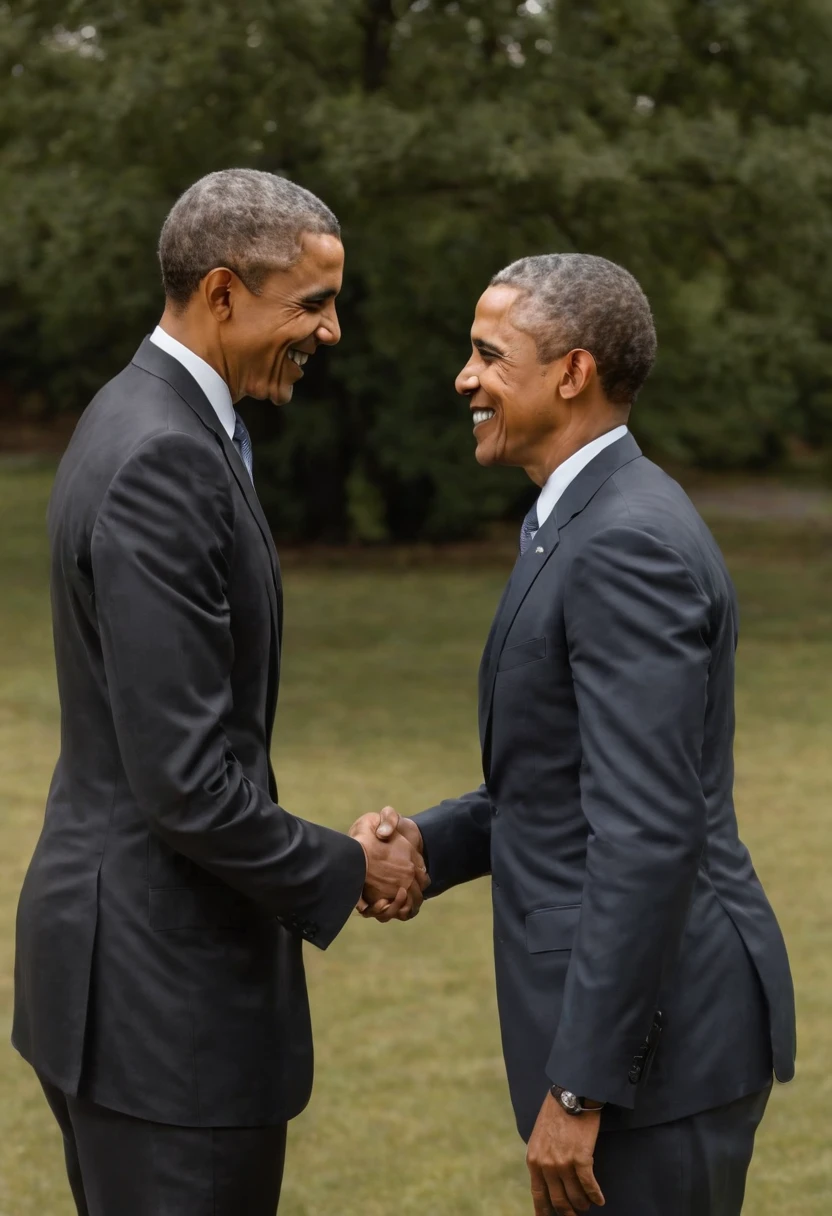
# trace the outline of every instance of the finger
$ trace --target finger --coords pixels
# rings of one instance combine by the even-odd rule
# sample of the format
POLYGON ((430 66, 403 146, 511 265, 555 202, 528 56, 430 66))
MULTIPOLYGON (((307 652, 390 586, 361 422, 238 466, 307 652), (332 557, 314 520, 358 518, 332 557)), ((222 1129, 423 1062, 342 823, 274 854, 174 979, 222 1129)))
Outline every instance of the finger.
POLYGON ((395 833, 399 824, 399 815, 392 807, 388 806, 382 809, 379 822, 376 828, 376 834, 378 838, 383 840, 390 839, 395 833))
POLYGON ((552 1216, 552 1208, 546 1183, 539 1171, 530 1166, 531 1182, 531 1191, 534 1208, 534 1216, 552 1216))
POLYGON ((399 913, 397 919, 403 922, 409 921, 413 919, 419 914, 420 908, 419 906, 414 906, 412 902, 409 899, 408 901, 399 913))
POLYGON ((362 914, 366 919, 377 918, 389 905, 390 901, 386 899, 377 899, 374 903, 367 905, 366 909, 362 914))
POLYGON ((382 912, 378 918, 382 923, 388 923, 392 920, 398 918, 400 912, 410 904, 408 891, 404 888, 400 888, 395 897, 389 904, 387 908, 382 912))
POLYGON ((577 1212, 586 1212, 589 1207, 589 1201, 579 1180, 574 1167, 570 1167, 561 1171, 560 1178, 572 1209, 577 1212))
POLYGON ((368 907, 367 901, 362 896, 359 900, 356 906, 356 910, 362 915, 364 914, 368 907))
POLYGON ((605 1205, 605 1199, 594 1174, 592 1159, 588 1161, 576 1161, 575 1168, 577 1177, 589 1202, 600 1207, 605 1205))
POLYGON ((408 893, 412 906, 418 910, 421 906, 424 900, 422 889, 416 878, 408 887, 408 893))
POLYGON ((577 1216, 569 1200, 559 1175, 553 1171, 546 1171, 545 1178, 551 1204, 557 1216, 577 1216))
POLYGON ((422 865, 417 865, 416 870, 416 879, 422 891, 423 891, 429 886, 431 881, 426 868, 422 865))
POLYGON ((350 828, 348 834, 354 838, 368 831, 374 833, 380 820, 379 813, 368 813, 355 821, 350 828))
POLYGON ((546 1190, 539 1191, 533 1188, 532 1195, 534 1210, 534 1216, 553 1216, 554 1209, 552 1207, 548 1193, 546 1190))

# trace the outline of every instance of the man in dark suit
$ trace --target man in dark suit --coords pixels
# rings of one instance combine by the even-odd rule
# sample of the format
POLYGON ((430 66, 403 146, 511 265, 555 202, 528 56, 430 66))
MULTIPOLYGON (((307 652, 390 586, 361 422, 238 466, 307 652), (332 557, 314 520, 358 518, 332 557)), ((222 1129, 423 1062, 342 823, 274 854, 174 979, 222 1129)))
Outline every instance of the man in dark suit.
POLYGON ((277 555, 253 485, 251 443, 233 405, 245 395, 286 403, 308 357, 341 337, 335 307, 344 261, 337 220, 319 199, 281 177, 232 169, 205 177, 182 196, 165 223, 159 248, 167 305, 159 328, 88 407, 60 465, 49 510, 54 634, 61 709, 61 747, 41 835, 23 887, 18 914, 14 1045, 35 1068, 63 1133, 67 1167, 78 1211, 87 1216, 275 1216, 281 1183, 287 1122, 307 1104, 312 1080, 312 1042, 302 957, 303 940, 326 949, 361 898, 392 898, 390 912, 403 918, 416 910, 426 878, 421 860, 406 840, 390 855, 364 823, 350 837, 295 817, 280 807, 269 755, 280 670, 283 595, 277 555))
POLYGON ((389 814, 378 831, 392 840, 395 826, 425 852, 434 895, 482 875, 492 875, 496 975, 505 1061, 519 1130, 526 1141, 536 1216, 569 1216, 605 1201, 608 1216, 737 1216, 756 1132, 775 1074, 784 1082, 793 1076, 795 1033, 792 983, 783 937, 737 830, 733 801, 734 667, 738 614, 735 592, 715 541, 680 487, 642 455, 626 426, 630 408, 653 363, 656 341, 649 305, 632 275, 604 259, 574 254, 524 259, 498 274, 479 302, 472 331, 473 352, 456 385, 470 403, 480 464, 521 465, 541 490, 523 525, 518 560, 494 620, 481 665, 479 713, 484 785, 406 821, 389 814))

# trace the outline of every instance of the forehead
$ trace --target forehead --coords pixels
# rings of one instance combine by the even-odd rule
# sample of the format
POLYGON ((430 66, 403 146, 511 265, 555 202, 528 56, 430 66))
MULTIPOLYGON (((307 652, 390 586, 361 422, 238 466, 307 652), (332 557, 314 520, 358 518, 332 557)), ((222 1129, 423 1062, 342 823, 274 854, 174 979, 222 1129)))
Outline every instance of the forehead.
POLYGON ((530 341, 530 336, 516 325, 514 317, 514 308, 522 294, 517 288, 504 284, 498 284, 487 288, 477 303, 471 335, 473 341, 492 341, 502 345, 510 344, 514 346, 530 341))
POLYGON ((269 285, 279 292, 289 291, 294 295, 337 295, 341 288, 344 268, 344 248, 339 238, 333 235, 306 232, 301 237, 301 255, 293 265, 285 270, 277 271, 269 277, 269 285))

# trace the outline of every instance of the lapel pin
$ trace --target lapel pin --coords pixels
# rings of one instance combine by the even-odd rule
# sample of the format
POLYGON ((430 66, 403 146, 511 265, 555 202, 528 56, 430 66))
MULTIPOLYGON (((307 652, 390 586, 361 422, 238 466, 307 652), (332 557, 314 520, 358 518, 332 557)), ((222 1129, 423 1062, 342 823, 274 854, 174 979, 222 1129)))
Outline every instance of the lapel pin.
POLYGON ((545 552, 544 548, 541 546, 537 546, 535 550, 536 554, 541 554, 545 552))

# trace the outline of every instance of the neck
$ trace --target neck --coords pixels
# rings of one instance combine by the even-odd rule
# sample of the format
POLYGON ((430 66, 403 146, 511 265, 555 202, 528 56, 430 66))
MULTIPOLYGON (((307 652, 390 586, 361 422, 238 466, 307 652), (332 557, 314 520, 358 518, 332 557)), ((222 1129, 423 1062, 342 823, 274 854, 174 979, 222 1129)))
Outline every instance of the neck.
POLYGON ((170 336, 181 343, 211 366, 228 385, 235 405, 239 399, 239 395, 235 396, 227 367, 220 347, 205 331, 204 327, 192 313, 191 308, 177 313, 168 303, 159 322, 160 327, 170 336))
POLYGON ((553 436, 533 454, 533 459, 523 467, 531 480, 541 488, 545 485, 554 471, 572 456, 594 440, 627 423, 627 414, 608 414, 593 421, 583 420, 582 424, 571 423, 553 436))

